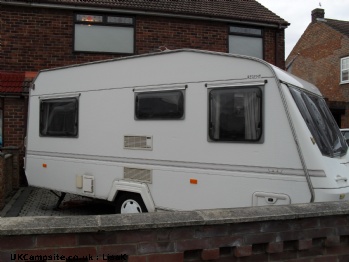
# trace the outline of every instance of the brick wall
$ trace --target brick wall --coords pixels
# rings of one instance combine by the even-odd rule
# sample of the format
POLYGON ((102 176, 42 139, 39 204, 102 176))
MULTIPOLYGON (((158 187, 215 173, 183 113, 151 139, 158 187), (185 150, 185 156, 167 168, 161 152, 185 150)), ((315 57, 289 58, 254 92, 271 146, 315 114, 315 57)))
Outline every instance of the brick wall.
POLYGON ((27 253, 27 261, 32 255, 38 262, 40 257, 57 255, 55 261, 114 261, 121 258, 123 254, 127 255, 129 262, 148 262, 165 261, 170 262, 193 261, 256 261, 261 262, 265 261, 342 262, 349 260, 349 205, 347 201, 340 202, 279 206, 182 212, 166 212, 146 214, 126 215, 111 215, 75 217, 39 217, 1 218, 2 226, 0 230, 0 261, 10 261, 10 258, 20 260, 27 253), (79 260, 65 259, 69 256, 83 259, 79 260))
MULTIPOLYGON (((3 135, 3 147, 17 147, 19 152, 19 166, 22 167, 24 166, 24 149, 25 151, 24 143, 24 139, 26 135, 27 113, 27 97, 14 97, 13 98, 7 97, 3 98, 3 135)), ((21 167, 20 176, 21 184, 24 185, 26 184, 26 180, 24 174, 24 172, 21 167)))
POLYGON ((338 32, 330 28, 324 23, 318 23, 310 25, 291 53, 288 59, 291 59, 298 51, 300 54, 294 62, 292 69, 292 73, 316 85, 321 91, 323 95, 331 101, 349 101, 349 84, 345 85, 339 85, 340 79, 340 58, 349 55, 349 39, 338 32))
POLYGON ((6 198, 12 191, 12 169, 13 165, 12 160, 12 155, 8 154, 5 154, 1 153, 0 156, 0 210, 5 206, 5 202, 6 198))
MULTIPOLYGON (((287 65, 299 52, 299 54, 293 63, 291 73, 312 83, 318 87, 323 95, 330 102, 344 102, 348 105, 343 110, 349 110, 349 84, 340 85, 340 58, 347 56, 349 56, 349 38, 345 37, 322 22, 310 24, 290 54, 286 62, 287 65)), ((348 122, 349 116, 347 113, 342 116, 341 127, 349 127, 348 122)))
MULTIPOLYGON (((0 15, 2 20, 1 51, 3 58, 0 62, 0 70, 13 71, 36 71, 49 68, 118 57, 122 55, 73 52, 73 44, 74 12, 67 10, 22 7, 2 6, 0 10, 0 15)), ((191 48, 215 51, 228 52, 228 23, 193 20, 144 16, 138 15, 136 19, 136 54, 148 53, 157 49, 161 46, 165 46, 170 49, 191 48)), ((265 28, 265 60, 284 68, 284 29, 265 28), (274 49, 277 44, 277 53, 274 49), (275 40, 277 32, 279 37, 275 40)))
MULTIPOLYGON (((8 148, 3 148, 0 154, 0 211, 5 205, 6 201, 6 197, 14 190, 19 189, 19 152, 18 148, 14 147, 8 148)), ((0 248, 1 250, 1 245, 0 248)))
POLYGON ((4 121, 3 126, 4 130, 3 135, 5 139, 4 142, 4 146, 18 146, 23 151, 23 141, 25 136, 26 118, 27 105, 25 99, 27 99, 23 97, 21 98, 4 98, 3 113, 3 119, 4 121))
POLYGON ((224 23, 204 21, 197 21, 184 19, 162 18, 157 18, 146 16, 137 16, 136 21, 137 21, 136 28, 136 49, 138 54, 149 53, 159 48, 159 46, 165 46, 169 49, 188 48, 207 50, 222 52, 228 52, 228 26, 224 23))
POLYGON ((266 29, 265 28, 264 37, 264 59, 268 62, 279 67, 280 68, 284 70, 285 68, 285 59, 284 61, 285 49, 284 44, 285 34, 284 30, 266 29))
POLYGON ((43 69, 86 62, 111 58, 113 55, 107 55, 79 53, 73 53, 73 12, 53 9, 33 8, 2 6, 0 12, 4 24, 2 26, 2 45, 1 50, 3 57, 0 63, 1 70, 12 71, 37 71, 43 69))

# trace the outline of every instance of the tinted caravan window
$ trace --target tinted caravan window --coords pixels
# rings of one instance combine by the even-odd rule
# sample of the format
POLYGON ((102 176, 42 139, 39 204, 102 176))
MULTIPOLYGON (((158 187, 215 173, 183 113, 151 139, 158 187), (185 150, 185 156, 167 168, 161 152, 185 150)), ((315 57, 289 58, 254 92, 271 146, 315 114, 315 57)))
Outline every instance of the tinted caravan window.
POLYGON ((344 155, 347 151, 348 147, 331 113, 326 104, 325 100, 321 97, 304 91, 300 89, 290 85, 289 88, 291 92, 292 96, 295 101, 300 112, 307 125, 321 152, 324 156, 335 157, 344 155))
POLYGON ((41 101, 40 110, 40 136, 50 136, 73 137, 77 137, 78 133, 78 98, 62 98, 60 99, 50 99, 41 101))
POLYGON ((182 119, 184 116, 184 90, 172 90, 170 91, 159 91, 141 92, 135 94, 135 113, 136 119, 182 119))
POLYGON ((209 90, 209 136, 212 141, 259 141, 262 134, 262 91, 260 87, 236 87, 232 88, 220 88, 209 90))

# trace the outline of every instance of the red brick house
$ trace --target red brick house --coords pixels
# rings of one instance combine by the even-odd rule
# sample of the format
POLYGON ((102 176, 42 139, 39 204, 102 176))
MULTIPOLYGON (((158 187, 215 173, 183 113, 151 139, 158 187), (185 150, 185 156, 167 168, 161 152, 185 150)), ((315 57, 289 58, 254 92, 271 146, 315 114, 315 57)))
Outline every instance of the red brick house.
POLYGON ((312 20, 288 57, 286 61, 287 70, 293 74, 314 84, 319 88, 326 99, 332 113, 340 127, 349 127, 349 21, 343 21, 324 18, 325 10, 319 8, 312 11, 312 20))
POLYGON ((38 71, 43 69, 124 56, 153 52, 165 47, 169 49, 190 48, 224 52, 230 52, 256 56, 284 69, 284 30, 290 24, 254 0, 206 1, 192 1, 188 0, 172 1, 165 0, 153 1, 137 0, 133 1, 91 0, 0 0, 0 98, 3 146, 19 146, 24 153, 23 141, 25 136, 27 102, 26 97, 28 84, 26 76, 32 77, 38 71))

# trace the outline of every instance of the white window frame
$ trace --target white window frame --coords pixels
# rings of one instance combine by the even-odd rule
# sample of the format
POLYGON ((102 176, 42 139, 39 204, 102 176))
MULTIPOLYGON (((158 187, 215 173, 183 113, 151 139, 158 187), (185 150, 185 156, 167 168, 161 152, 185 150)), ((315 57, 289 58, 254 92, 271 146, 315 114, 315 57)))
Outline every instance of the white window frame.
POLYGON ((256 85, 242 85, 221 87, 217 86, 208 86, 208 102, 209 106, 208 113, 208 142, 226 142, 249 143, 263 143, 263 89, 264 83, 256 85), (230 94, 233 100, 229 101, 221 101, 222 93, 230 94), (237 106, 240 94, 244 94, 241 106, 237 106), (229 121, 222 121, 223 114, 227 117, 234 118, 229 121), (248 94, 256 94, 256 96, 247 97, 248 94), (225 134, 220 133, 225 130, 225 134), (244 131, 240 130, 243 126, 244 131))
POLYGON ((40 136, 45 137, 71 137, 76 138, 78 137, 79 117, 79 97, 64 97, 62 98, 40 99, 40 120, 39 122, 40 136), (58 130, 49 131, 51 125, 56 119, 62 127, 58 130), (69 113, 73 116, 72 120, 66 123, 66 113, 69 113), (63 103, 70 104, 72 107, 70 113, 65 104, 63 103), (59 116, 59 113, 63 113, 63 122, 61 116, 59 116), (67 126, 70 130, 65 130, 67 126), (63 125, 60 123, 64 123, 63 125))
POLYGON ((135 18, 131 16, 122 16, 114 14, 109 14, 105 15, 99 14, 77 13, 75 15, 74 30, 74 42, 73 51, 76 52, 110 53, 117 54, 135 54, 135 18))
POLYGON ((340 63, 340 82, 341 84, 345 84, 349 83, 349 76, 347 80, 343 80, 343 74, 345 71, 348 72, 348 76, 349 74, 349 56, 341 58, 340 63), (344 60, 348 65, 344 68, 343 69, 344 60))

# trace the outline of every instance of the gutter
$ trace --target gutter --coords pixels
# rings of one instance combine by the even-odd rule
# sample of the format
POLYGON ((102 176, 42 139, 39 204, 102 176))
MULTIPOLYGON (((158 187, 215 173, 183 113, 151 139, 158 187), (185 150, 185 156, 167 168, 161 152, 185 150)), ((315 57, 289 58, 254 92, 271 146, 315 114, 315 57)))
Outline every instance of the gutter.
POLYGON ((248 25, 266 27, 276 28, 283 29, 288 27, 288 25, 276 24, 263 23, 257 22, 252 22, 240 20, 219 18, 200 16, 176 14, 157 12, 151 11, 130 10, 109 8, 105 8, 78 6, 50 4, 33 3, 29 1, 27 2, 15 2, 4 0, 0 0, 0 4, 4 5, 24 7, 40 8, 57 9, 74 10, 95 12, 116 13, 121 14, 138 15, 153 16, 166 17, 187 19, 196 20, 214 21, 217 22, 234 23, 248 25))
POLYGON ((0 98, 19 98, 28 97, 29 95, 29 93, 0 93, 0 98))

